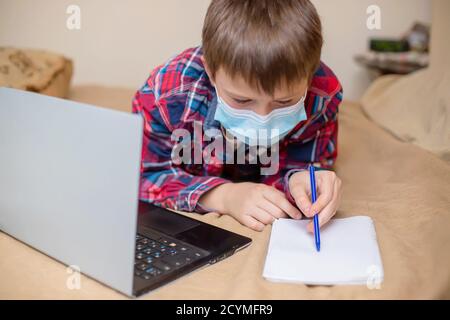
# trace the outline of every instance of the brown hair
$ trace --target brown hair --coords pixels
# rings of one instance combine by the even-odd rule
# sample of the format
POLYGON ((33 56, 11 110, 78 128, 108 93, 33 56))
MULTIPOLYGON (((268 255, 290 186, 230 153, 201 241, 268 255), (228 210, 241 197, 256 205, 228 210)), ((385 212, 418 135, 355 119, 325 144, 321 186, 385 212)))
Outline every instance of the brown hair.
POLYGON ((221 66, 230 76, 241 75, 248 84, 273 95, 274 90, 284 82, 289 85, 296 81, 300 81, 306 78, 309 81, 319 65, 321 50, 323 42, 320 19, 313 4, 308 0, 212 0, 205 17, 202 35, 202 44, 204 56, 213 78, 221 66))

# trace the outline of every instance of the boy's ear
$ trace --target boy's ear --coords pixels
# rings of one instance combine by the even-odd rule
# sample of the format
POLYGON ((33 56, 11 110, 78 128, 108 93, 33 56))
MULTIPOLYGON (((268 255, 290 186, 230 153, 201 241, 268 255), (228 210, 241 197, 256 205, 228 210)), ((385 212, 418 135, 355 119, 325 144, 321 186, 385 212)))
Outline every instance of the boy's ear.
POLYGON ((211 73, 208 65, 204 57, 205 56, 201 56, 201 60, 204 66, 204 68, 209 78, 211 83, 215 86, 215 83, 211 73))

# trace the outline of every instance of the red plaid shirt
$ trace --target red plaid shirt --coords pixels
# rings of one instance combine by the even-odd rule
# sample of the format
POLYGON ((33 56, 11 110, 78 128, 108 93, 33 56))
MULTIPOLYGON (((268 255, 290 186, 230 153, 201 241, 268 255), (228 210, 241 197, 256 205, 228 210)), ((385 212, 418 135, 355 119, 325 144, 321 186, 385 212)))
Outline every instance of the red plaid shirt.
MULTIPOLYGON (((141 89, 137 91, 133 100, 133 112, 142 115, 144 122, 140 191, 140 199, 161 206, 179 210, 203 212, 210 211, 198 203, 199 198, 207 191, 221 184, 232 181, 256 181, 274 186, 290 195, 288 188, 288 180, 291 173, 306 169, 309 164, 314 163, 324 168, 331 168, 337 156, 338 106, 342 99, 342 88, 338 79, 323 62, 315 73, 307 93, 305 104, 307 120, 301 122, 279 143, 279 168, 277 174, 265 176, 259 174, 260 165, 244 164, 226 164, 218 158, 213 157, 206 163, 175 164, 172 160, 172 151, 176 143, 172 138, 172 132, 177 129, 183 129, 194 135, 194 123, 200 123, 204 130, 215 128, 221 129, 220 124, 213 119, 217 101, 215 91, 205 71, 201 60, 202 50, 201 46, 188 49, 170 59, 164 64, 154 69, 141 89)), ((204 149, 210 142, 206 142, 197 147, 204 149)))

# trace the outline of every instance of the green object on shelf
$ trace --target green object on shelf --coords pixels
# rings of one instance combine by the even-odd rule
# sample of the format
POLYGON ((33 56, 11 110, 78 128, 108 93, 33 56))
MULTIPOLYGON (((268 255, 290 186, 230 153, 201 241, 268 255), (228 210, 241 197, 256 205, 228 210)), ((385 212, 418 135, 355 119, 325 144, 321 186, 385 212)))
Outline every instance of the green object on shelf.
POLYGON ((410 47, 408 41, 404 40, 384 39, 370 39, 370 50, 378 52, 406 52, 410 50, 410 47))

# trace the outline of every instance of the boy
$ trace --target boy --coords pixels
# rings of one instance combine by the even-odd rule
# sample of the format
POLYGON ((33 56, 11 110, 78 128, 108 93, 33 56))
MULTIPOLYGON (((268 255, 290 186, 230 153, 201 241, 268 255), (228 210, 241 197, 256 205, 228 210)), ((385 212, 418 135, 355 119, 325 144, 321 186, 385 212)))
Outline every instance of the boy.
MULTIPOLYGON (((341 181, 331 169, 337 155, 338 106, 342 99, 342 88, 335 75, 320 59, 322 40, 320 20, 314 7, 308 0, 212 0, 206 14, 202 35, 202 46, 188 49, 154 70, 142 88, 137 92, 133 101, 133 112, 141 114, 144 120, 144 134, 141 170, 140 199, 177 210, 204 212, 212 211, 230 215, 247 227, 259 231, 279 217, 300 219, 302 214, 309 218, 318 212, 320 225, 325 224, 336 212, 341 198, 341 181), (225 155, 220 148, 211 153, 210 142, 215 139, 242 150, 248 163, 235 163, 236 150, 225 155), (318 199, 312 206, 310 199, 310 183, 307 168, 313 164, 321 169, 316 172, 318 199), (263 175, 261 169, 266 167, 261 161, 269 152, 277 156, 275 172, 263 175), (184 150, 179 154, 178 132, 183 132, 184 150), (193 141, 192 136, 203 137, 201 141, 193 141), (257 136, 246 132, 257 129, 257 136), (201 157, 192 157, 191 149, 201 157), (207 153, 206 161, 198 162, 207 153), (185 161, 173 156, 178 153, 185 161), (254 156, 255 147, 258 155, 254 156)), ((312 233, 313 227, 311 222, 307 227, 312 233)))

